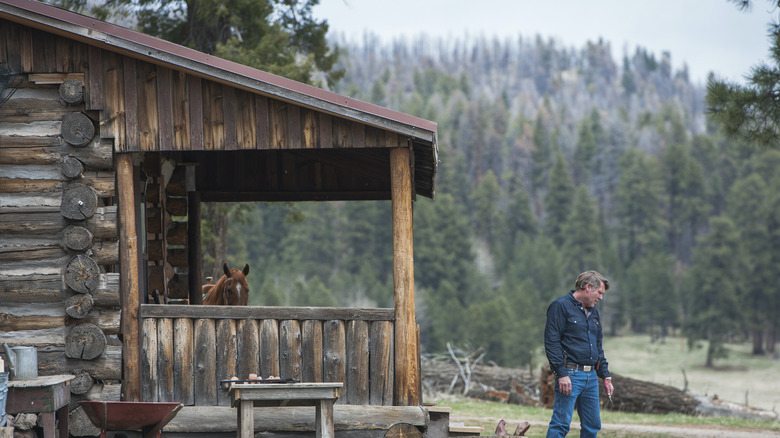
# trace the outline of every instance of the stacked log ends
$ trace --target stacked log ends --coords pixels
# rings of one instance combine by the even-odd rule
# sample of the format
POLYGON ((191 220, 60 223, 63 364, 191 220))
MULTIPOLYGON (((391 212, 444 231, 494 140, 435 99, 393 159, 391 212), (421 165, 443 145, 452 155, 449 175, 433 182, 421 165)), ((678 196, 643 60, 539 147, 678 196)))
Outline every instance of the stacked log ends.
POLYGON ((96 262, 91 258, 82 254, 78 254, 69 261, 65 270, 65 281, 68 286, 75 291, 83 294, 96 290, 99 285, 100 279, 100 270, 96 262))
POLYGON ((101 356, 105 350, 106 346, 106 339, 105 335, 101 329, 95 325, 87 323, 76 326, 71 329, 66 337, 65 353, 68 358, 76 359, 91 360, 101 356))
POLYGON ((63 237, 65 246, 70 249, 76 251, 83 251, 91 247, 93 243, 93 234, 85 228, 80 226, 70 226, 65 229, 63 237))
POLYGON ((77 294, 70 297, 66 302, 66 306, 65 311, 68 316, 75 319, 82 319, 87 316, 94 306, 94 300, 91 294, 87 293, 85 294, 77 294))
POLYGON ((81 112, 74 112, 68 114, 63 118, 61 128, 61 135, 66 142, 73 146, 80 147, 89 144, 95 136, 95 127, 91 119, 81 112))
POLYGON ((63 191, 61 207, 61 212, 64 217, 74 220, 83 220, 88 219, 93 216, 97 208, 98 200, 97 192, 92 188, 80 183, 74 183, 65 187, 63 191))
POLYGON ((74 157, 68 156, 63 159, 63 163, 61 165, 61 171, 64 177, 68 179, 74 179, 78 178, 82 176, 84 171, 84 166, 82 162, 74 157))
POLYGON ((89 373, 81 370, 70 383, 70 393, 77 395, 83 395, 87 393, 93 385, 93 380, 89 373))
POLYGON ((83 85, 81 81, 76 79, 70 79, 63 81, 59 88, 59 92, 62 99, 67 103, 73 105, 77 105, 83 101, 83 85))

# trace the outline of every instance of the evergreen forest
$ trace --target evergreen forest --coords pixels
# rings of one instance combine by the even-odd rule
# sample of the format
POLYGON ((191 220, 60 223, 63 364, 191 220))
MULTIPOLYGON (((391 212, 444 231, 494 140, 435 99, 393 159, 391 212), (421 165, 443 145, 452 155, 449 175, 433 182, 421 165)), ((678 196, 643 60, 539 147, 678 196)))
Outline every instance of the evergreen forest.
MULTIPOLYGON (((415 293, 424 354, 445 352, 447 343, 461 349, 485 348, 488 360, 507 366, 540 365, 546 305, 571 289, 578 272, 595 268, 610 279, 611 287, 600 306, 607 336, 638 332, 657 342, 670 334, 686 336, 694 347, 699 340, 709 340, 708 366, 719 357, 724 342, 752 342, 754 354, 774 353, 778 335, 780 232, 780 152, 727 139, 706 113, 704 85, 691 82, 686 67, 672 68, 672 53, 653 54, 639 47, 615 60, 609 42, 591 42, 583 47, 566 47, 543 37, 438 39, 422 35, 385 42, 367 33, 359 41, 331 38, 341 53, 336 67, 345 74, 332 90, 342 94, 438 122, 439 160, 435 200, 419 197, 414 201, 415 293)), ((393 307, 391 214, 389 201, 243 205, 230 209, 228 255, 230 265, 250 264, 251 305, 393 307)))

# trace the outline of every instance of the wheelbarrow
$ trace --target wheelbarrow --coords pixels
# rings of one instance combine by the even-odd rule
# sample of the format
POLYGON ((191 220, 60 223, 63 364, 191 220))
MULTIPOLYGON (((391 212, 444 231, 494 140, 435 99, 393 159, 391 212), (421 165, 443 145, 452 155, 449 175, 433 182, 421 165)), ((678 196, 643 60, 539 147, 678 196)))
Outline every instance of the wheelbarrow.
POLYGON ((144 438, 162 437, 161 432, 164 426, 172 420, 183 406, 183 404, 174 402, 150 402, 106 401, 81 401, 80 405, 94 425, 101 429, 101 438, 106 438, 106 431, 141 430, 144 438))

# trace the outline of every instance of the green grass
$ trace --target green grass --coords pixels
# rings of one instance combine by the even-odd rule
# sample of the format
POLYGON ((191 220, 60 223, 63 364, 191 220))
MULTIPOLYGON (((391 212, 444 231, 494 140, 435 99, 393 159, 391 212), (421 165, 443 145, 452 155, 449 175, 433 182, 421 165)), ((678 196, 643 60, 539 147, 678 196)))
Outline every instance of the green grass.
POLYGON ((686 341, 682 338, 669 338, 664 342, 651 343, 648 336, 623 336, 621 337, 605 337, 604 344, 605 352, 610 364, 610 370, 621 375, 647 381, 664 384, 680 388, 684 387, 683 368, 688 380, 688 388, 691 392, 712 397, 716 395, 720 399, 767 410, 775 410, 780 407, 780 392, 775 385, 766 383, 780 381, 780 362, 769 356, 752 356, 750 344, 726 345, 729 357, 715 360, 715 369, 704 369, 706 350, 706 344, 702 343, 695 349, 689 351, 686 341))
MULTIPOLYGON (((780 403, 780 392, 774 382, 780 381, 780 363, 770 357, 757 357, 750 354, 750 345, 725 345, 729 353, 728 358, 716 360, 714 370, 704 368, 706 348, 703 344, 692 350, 688 350, 686 340, 679 338, 669 338, 664 342, 651 343, 648 336, 605 337, 605 350, 612 372, 637 379, 683 388, 684 384, 683 368, 688 380, 689 390, 698 394, 710 396, 716 395, 723 400, 744 404, 761 409, 776 410, 780 403)), ((442 395, 439 399, 425 401, 451 407, 454 421, 461 421, 470 426, 480 426, 484 428, 483 436, 492 434, 499 419, 506 419, 512 432, 519 421, 532 421, 529 437, 544 437, 551 414, 549 409, 474 400, 442 395)), ((602 411, 602 423, 669 425, 694 425, 728 427, 744 429, 780 431, 780 422, 718 417, 697 417, 678 414, 662 415, 638 414, 602 411)), ((608 438, 656 438, 664 435, 631 433, 603 429, 598 436, 608 438)), ((568 436, 579 437, 578 432, 574 428, 568 436)), ((575 413, 575 424, 579 421, 575 413)))

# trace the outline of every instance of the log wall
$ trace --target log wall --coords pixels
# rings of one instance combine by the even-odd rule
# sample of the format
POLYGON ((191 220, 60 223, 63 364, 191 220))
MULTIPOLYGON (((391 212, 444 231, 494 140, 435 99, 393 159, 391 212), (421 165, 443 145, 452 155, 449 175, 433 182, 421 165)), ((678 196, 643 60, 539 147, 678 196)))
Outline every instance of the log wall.
POLYGON ((16 75, 11 82, 13 89, 3 91, 9 98, 0 108, 0 277, 0 344, 37 346, 39 375, 82 373, 87 391, 95 380, 121 382, 122 349, 118 337, 120 330, 119 274, 113 271, 119 260, 112 140, 100 137, 99 113, 90 110, 80 94, 87 80, 88 63, 86 45, 0 21, 0 61, 16 75), (89 333, 89 356, 78 353, 84 345, 84 333, 89 333))
POLYGON ((219 388, 219 382, 235 376, 246 380, 251 372, 266 377, 270 376, 299 379, 304 382, 343 382, 345 386, 337 403, 360 405, 393 405, 394 362, 393 357, 393 309, 382 309, 208 306, 142 305, 142 401, 180 401, 188 405, 230 405, 226 393, 219 388))

